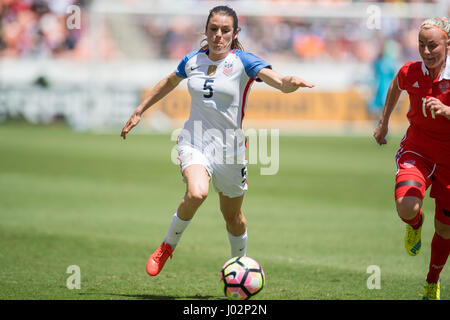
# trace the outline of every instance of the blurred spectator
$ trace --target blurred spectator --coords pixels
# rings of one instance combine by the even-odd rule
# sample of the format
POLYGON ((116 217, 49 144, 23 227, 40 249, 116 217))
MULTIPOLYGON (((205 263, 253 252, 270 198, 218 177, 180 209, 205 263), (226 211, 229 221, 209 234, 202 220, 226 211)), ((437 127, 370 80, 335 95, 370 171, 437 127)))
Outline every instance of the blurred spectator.
MULTIPOLYGON (((417 29, 422 19, 396 19, 387 17, 383 20, 381 30, 371 30, 366 27, 364 19, 353 18, 343 19, 338 18, 320 19, 314 19, 290 17, 246 17, 240 16, 239 21, 241 29, 239 37, 245 45, 244 49, 255 52, 269 60, 278 58, 287 61, 325 61, 373 63, 377 57, 379 50, 385 39, 391 39, 401 47, 398 59, 403 60, 414 60, 419 59, 417 52, 417 29)), ((185 19, 165 17, 164 19, 146 19, 142 22, 142 27, 147 33, 148 39, 157 49, 150 58, 163 59, 168 58, 176 60, 181 58, 188 52, 200 47, 200 42, 203 37, 204 27, 202 19, 185 19), (192 30, 197 31, 199 36, 192 38, 192 30)), ((340 2, 351 2, 346 0, 340 2)))
MULTIPOLYGON (((319 61, 373 63, 385 39, 392 39, 400 48, 398 59, 402 61, 419 59, 417 52, 417 28, 422 20, 383 18, 381 30, 371 30, 366 27, 364 19, 358 18, 339 18, 313 19, 293 17, 250 17, 239 16, 239 22, 242 29, 239 35, 247 50, 252 51, 268 60, 279 59, 286 61, 319 61)), ((127 45, 123 39, 117 39, 117 29, 112 30, 110 21, 114 16, 104 16, 95 21, 98 34, 93 38, 88 36, 88 5, 92 0, 1 0, 0 5, 0 56, 15 57, 41 56, 86 59, 94 55, 103 59, 115 59, 127 56, 118 49, 127 45), (81 7, 82 29, 69 30, 66 25, 67 9, 72 3, 81 7)), ((204 36, 204 20, 193 17, 136 15, 127 19, 140 33, 145 35, 142 39, 150 44, 151 49, 147 54, 149 59, 171 59, 178 60, 188 52, 200 47, 200 43, 204 36)), ((449 0, 365 0, 369 2, 393 2, 397 3, 416 2, 445 3, 449 0)), ((122 4, 131 6, 147 0, 122 0, 122 4)), ((354 0, 332 0, 343 4, 362 1, 354 0)), ((301 2, 305 0, 282 0, 293 2, 301 2)), ((321 0, 308 0, 313 3, 321 0)))
POLYGON ((80 46, 87 43, 81 39, 86 35, 86 28, 70 29, 67 25, 67 20, 73 12, 68 11, 69 6, 76 5, 80 10, 80 19, 86 24, 85 14, 87 5, 87 0, 60 0, 56 1, 42 0, 1 0, 0 5, 0 56, 7 57, 31 57, 44 56, 53 57, 68 56, 76 58, 79 53, 83 54, 84 50, 80 46))
POLYGON ((369 103, 368 108, 369 114, 378 119, 383 109, 390 84, 395 75, 398 70, 397 60, 398 52, 398 46, 396 42, 392 40, 387 40, 383 45, 378 56, 373 64, 374 79, 373 84, 374 94, 373 98, 369 103))

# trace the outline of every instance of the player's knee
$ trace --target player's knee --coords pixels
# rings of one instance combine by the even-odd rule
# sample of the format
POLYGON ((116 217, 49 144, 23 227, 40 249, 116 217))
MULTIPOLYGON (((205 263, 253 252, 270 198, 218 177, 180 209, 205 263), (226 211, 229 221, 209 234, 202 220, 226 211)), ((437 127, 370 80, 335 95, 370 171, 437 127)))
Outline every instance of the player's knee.
POLYGON ((437 221, 436 220, 435 227, 435 232, 441 237, 445 239, 450 239, 450 225, 445 225, 447 224, 440 223, 437 221))
POLYGON ((450 207, 450 203, 443 203, 442 201, 436 200, 435 213, 435 222, 434 220, 435 231, 439 236, 445 239, 450 239, 450 210, 446 209, 450 207))
POLYGON ((197 188, 198 189, 190 190, 186 193, 186 199, 189 203, 190 204, 194 206, 200 206, 207 197, 208 193, 208 191, 207 189, 197 188))
POLYGON ((397 212, 400 218, 410 220, 408 219, 412 219, 417 216, 421 208, 422 203, 421 199, 414 197, 407 196, 397 199, 396 200, 396 204, 397 212))
POLYGON ((435 200, 435 230, 438 235, 445 239, 450 239, 450 202, 447 197, 443 199, 441 198, 435 200))

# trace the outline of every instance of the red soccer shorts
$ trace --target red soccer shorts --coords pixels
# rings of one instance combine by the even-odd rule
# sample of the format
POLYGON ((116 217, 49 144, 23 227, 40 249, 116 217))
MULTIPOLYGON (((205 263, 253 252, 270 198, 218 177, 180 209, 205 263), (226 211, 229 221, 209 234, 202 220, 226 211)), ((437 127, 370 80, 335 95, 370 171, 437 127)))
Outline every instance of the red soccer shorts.
POLYGON ((436 205, 435 214, 436 219, 445 224, 450 225, 450 165, 436 164, 416 152, 407 150, 398 153, 396 157, 397 165, 397 169, 395 191, 395 199, 407 196, 412 196, 423 200, 427 189, 431 185, 430 197, 435 198, 436 205))

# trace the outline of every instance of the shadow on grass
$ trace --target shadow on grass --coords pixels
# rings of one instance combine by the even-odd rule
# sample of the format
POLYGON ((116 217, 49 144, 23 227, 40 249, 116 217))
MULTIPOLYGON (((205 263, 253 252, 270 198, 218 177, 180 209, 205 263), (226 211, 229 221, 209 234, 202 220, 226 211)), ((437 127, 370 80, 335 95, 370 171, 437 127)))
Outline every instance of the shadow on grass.
MULTIPOLYGON (((221 298, 216 296, 204 296, 200 295, 188 296, 169 296, 161 295, 139 294, 126 294, 108 293, 104 293, 101 295, 114 296, 128 299, 145 300, 225 300, 221 298)), ((99 293, 78 293, 81 295, 93 295, 91 294, 99 295, 99 293)))

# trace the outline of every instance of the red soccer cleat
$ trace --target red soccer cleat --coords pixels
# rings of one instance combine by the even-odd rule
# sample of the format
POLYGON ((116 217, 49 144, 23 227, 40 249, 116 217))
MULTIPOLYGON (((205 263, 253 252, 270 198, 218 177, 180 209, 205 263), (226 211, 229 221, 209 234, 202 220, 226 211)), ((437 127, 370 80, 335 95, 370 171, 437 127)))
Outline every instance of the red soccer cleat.
POLYGON ((163 242, 160 246, 149 258, 147 262, 146 269, 147 273, 151 276, 156 276, 162 269, 168 258, 168 257, 172 258, 172 254, 174 250, 171 245, 167 244, 168 243, 163 242))

